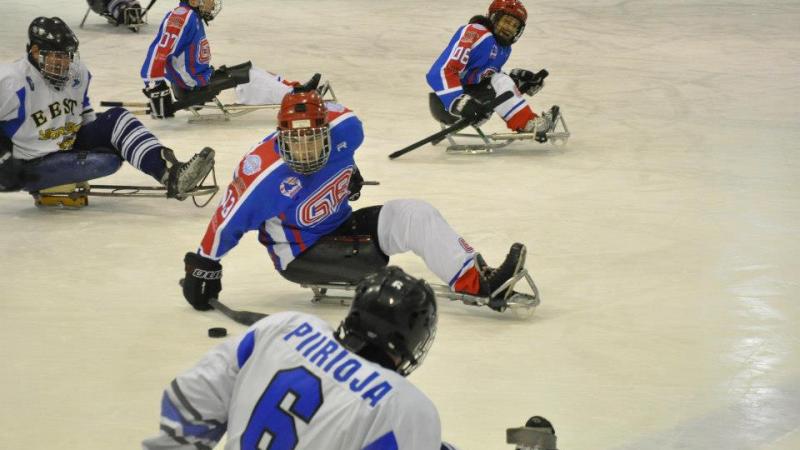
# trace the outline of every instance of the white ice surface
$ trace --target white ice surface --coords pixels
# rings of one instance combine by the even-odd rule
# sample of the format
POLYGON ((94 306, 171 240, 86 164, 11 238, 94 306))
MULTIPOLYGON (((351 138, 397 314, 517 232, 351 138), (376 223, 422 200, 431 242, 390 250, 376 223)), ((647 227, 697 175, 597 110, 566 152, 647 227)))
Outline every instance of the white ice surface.
MULTIPOLYGON (((504 449, 505 430, 538 413, 554 421, 562 449, 800 449, 800 335, 798 303, 800 267, 800 4, 796 1, 527 1, 530 22, 507 67, 548 68, 546 88, 532 100, 537 111, 559 103, 574 135, 566 148, 524 144, 502 154, 472 157, 444 155, 443 147, 427 146, 392 162, 385 155, 439 129, 428 115, 425 73, 459 24, 484 10, 489 1, 302 1, 229 0, 208 30, 215 65, 251 60, 257 65, 301 81, 318 71, 331 80, 340 99, 363 118, 367 138, 357 157, 365 178, 381 181, 380 187, 365 187, 359 207, 407 196, 430 200, 491 264, 498 263, 514 240, 529 245, 528 266, 541 289, 543 303, 530 322, 442 300, 439 334, 427 361, 411 378, 440 408, 445 437, 465 449, 504 449)), ((205 336, 208 326, 226 326, 232 335, 243 329, 216 313, 196 313, 182 299, 177 285, 184 253, 197 247, 213 209, 165 200, 96 199, 82 211, 39 211, 27 193, 0 194, 0 449, 135 449, 141 439, 156 432, 162 387, 216 343, 205 336)), ((80 55, 93 72, 91 96, 96 106, 100 100, 143 100, 138 72, 156 26, 173 1, 158 1, 140 34, 109 26, 94 13, 80 30, 85 2, 4 0, 0 18, 0 61, 23 56, 28 22, 38 15, 59 15, 75 28, 81 42, 80 55)), ((224 300, 234 307, 269 312, 291 309, 315 313, 335 324, 345 315, 344 307, 311 305, 308 293, 278 276, 253 234, 224 259, 224 300)), ((259 112, 224 124, 190 125, 181 117, 167 122, 143 121, 182 158, 207 145, 216 149, 219 180, 225 185, 240 156, 275 126, 273 112, 259 112)), ((408 254, 392 260, 420 277, 434 278, 417 258, 408 254)), ((127 167, 106 181, 147 184, 152 180, 127 167)))

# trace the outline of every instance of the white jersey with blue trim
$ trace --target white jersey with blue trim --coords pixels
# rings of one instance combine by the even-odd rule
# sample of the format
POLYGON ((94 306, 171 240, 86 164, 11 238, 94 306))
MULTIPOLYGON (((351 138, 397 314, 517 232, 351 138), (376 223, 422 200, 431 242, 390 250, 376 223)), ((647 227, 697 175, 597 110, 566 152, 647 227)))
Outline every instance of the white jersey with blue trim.
POLYGON ((12 63, 0 64, 0 132, 13 141, 13 158, 28 160, 38 158, 57 151, 71 149, 81 126, 94 120, 95 116, 88 97, 88 89, 91 76, 85 65, 79 61, 73 63, 77 68, 75 78, 67 81, 63 88, 57 90, 49 84, 25 56, 12 63))
POLYGON ((266 448, 276 449, 437 450, 441 448, 441 425, 437 410, 429 398, 402 376, 358 356, 343 348, 334 337, 334 329, 319 317, 297 312, 286 312, 272 315, 254 324, 242 337, 229 340, 208 353, 197 365, 177 377, 163 393, 160 434, 143 442, 143 449, 150 450, 213 448, 227 434, 226 450, 266 448))

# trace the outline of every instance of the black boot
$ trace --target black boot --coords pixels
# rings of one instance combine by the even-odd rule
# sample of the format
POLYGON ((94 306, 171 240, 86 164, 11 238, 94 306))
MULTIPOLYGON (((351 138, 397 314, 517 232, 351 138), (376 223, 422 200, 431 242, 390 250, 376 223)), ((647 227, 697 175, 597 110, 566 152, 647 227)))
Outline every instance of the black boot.
POLYGON ((184 163, 177 160, 172 150, 163 146, 161 151, 161 155, 166 165, 166 170, 160 182, 167 187, 167 197, 183 200, 187 197, 187 193, 196 188, 214 167, 214 150, 209 147, 205 148, 195 155, 188 161, 184 163))
POLYGON ((321 73, 315 73, 307 82, 301 85, 294 87, 294 93, 310 92, 317 89, 318 86, 321 79, 321 73))
POLYGON ((514 243, 511 247, 503 263, 495 269, 490 269, 487 267, 479 267, 479 271, 484 274, 481 279, 481 288, 483 294, 491 297, 489 304, 491 308, 502 312, 507 306, 506 300, 513 294, 513 290, 511 286, 499 292, 495 293, 500 287, 524 268, 526 253, 526 248, 524 244, 518 243, 514 243))

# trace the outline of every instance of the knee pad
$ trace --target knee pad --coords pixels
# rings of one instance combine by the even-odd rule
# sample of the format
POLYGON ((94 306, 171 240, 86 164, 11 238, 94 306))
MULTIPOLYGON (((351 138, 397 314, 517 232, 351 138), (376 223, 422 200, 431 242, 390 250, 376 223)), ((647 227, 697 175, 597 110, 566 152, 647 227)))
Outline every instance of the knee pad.
POLYGON ((24 190, 31 192, 64 184, 82 182, 111 175, 121 168, 122 160, 117 154, 109 152, 90 152, 71 151, 67 152, 57 152, 35 160, 25 163, 25 170, 28 177, 33 180, 25 185, 24 190))

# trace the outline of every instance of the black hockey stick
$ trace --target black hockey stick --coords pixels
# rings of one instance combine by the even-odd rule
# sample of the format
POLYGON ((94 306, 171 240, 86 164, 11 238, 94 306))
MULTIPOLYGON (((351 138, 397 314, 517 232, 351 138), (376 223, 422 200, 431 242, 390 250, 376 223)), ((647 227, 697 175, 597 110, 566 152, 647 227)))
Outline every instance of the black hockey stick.
POLYGON ((143 11, 141 15, 143 16, 147 14, 148 10, 149 11, 156 1, 157 0, 151 0, 149 4, 147 6, 143 11))
MULTIPOLYGON (((218 298, 209 298, 209 304, 216 310, 221 312, 226 316, 238 323, 248 326, 268 316, 268 314, 255 312, 234 310, 221 303, 218 298)), ((182 287, 184 283, 184 279, 182 277, 179 281, 179 285, 182 287)))
POLYGON ((267 314, 249 311, 234 310, 221 303, 217 298, 213 298, 209 300, 209 304, 216 310, 220 311, 226 316, 238 323, 248 326, 268 316, 267 314))
MULTIPOLYGON (((389 155, 389 159, 394 159, 405 154, 430 142, 441 140, 450 134, 472 125, 472 121, 468 119, 462 119, 449 127, 442 130, 402 149, 394 152, 389 155)), ((514 94, 510 91, 508 91, 503 93, 485 105, 485 110, 492 110, 497 106, 511 98, 514 94)))

